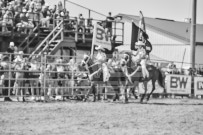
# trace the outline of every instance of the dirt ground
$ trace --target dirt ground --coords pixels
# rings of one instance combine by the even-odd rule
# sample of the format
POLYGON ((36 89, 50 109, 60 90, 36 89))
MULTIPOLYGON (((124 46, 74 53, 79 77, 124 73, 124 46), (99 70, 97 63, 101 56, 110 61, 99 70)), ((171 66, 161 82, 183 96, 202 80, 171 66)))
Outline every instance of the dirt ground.
POLYGON ((110 135, 181 135, 203 135, 203 100, 185 99, 153 99, 147 104, 142 104, 138 103, 138 100, 130 100, 129 104, 124 104, 121 102, 98 102, 94 103, 90 102, 80 102, 76 101, 56 102, 48 103, 34 102, 28 102, 24 103, 20 102, 0 102, 0 135, 23 135, 21 134, 29 135, 69 135, 75 134, 82 135, 101 135, 105 134, 110 135))

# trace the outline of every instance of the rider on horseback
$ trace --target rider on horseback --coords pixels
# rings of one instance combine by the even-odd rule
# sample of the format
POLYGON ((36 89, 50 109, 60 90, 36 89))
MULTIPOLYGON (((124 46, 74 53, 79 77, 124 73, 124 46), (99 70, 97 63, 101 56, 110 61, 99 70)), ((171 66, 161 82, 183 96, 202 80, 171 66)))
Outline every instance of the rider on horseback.
POLYGON ((98 46, 95 48, 98 52, 96 56, 96 64, 98 64, 102 67, 98 70, 99 72, 101 68, 102 72, 103 70, 103 81, 106 82, 108 81, 109 77, 110 77, 108 68, 106 63, 107 59, 107 57, 105 53, 105 49, 101 46, 98 46))
POLYGON ((146 63, 148 58, 149 58, 149 55, 147 54, 145 44, 141 41, 139 41, 135 43, 138 47, 138 49, 135 55, 136 56, 138 56, 138 67, 140 63, 141 65, 143 77, 144 78, 148 78, 149 77, 149 73, 146 67, 146 63))
MULTIPOLYGON (((146 51, 145 44, 141 41, 139 41, 135 43, 137 45, 135 45, 137 49, 135 53, 131 52, 133 53, 130 55, 134 56, 132 57, 132 61, 136 64, 137 64, 138 67, 137 68, 134 72, 129 75, 128 76, 127 74, 128 78, 130 78, 135 75, 140 68, 141 66, 142 70, 143 78, 147 78, 149 77, 149 73, 147 69, 146 68, 146 63, 149 57, 148 53, 146 51)), ((126 62, 129 60, 129 56, 128 55, 130 54, 126 54, 125 56, 124 54, 124 58, 126 62)))
POLYGON ((112 58, 108 60, 108 64, 109 68, 113 70, 113 69, 116 70, 119 68, 120 64, 119 56, 118 49, 115 49, 112 55, 112 58))

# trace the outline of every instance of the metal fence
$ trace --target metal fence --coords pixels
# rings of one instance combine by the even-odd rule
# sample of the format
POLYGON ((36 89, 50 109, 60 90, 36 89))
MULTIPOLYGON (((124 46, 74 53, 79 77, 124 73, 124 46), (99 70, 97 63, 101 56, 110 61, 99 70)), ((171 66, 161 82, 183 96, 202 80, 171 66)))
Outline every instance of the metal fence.
MULTIPOLYGON (((28 54, 16 53, 18 54, 13 54, 3 53, 0 62, 0 98, 7 97, 17 97, 17 99, 20 97, 29 97, 30 100, 38 100, 42 99, 46 101, 53 97, 57 100, 61 100, 69 98, 74 98, 79 96, 83 96, 87 94, 88 89, 90 89, 90 82, 88 76, 88 71, 81 69, 80 64, 81 59, 77 59, 77 57, 73 56, 66 56, 48 55, 44 54, 40 55, 34 55, 30 58, 28 54)), ((104 86, 101 86, 98 94, 100 94, 104 86)), ((112 95, 111 91, 107 94, 112 95)))

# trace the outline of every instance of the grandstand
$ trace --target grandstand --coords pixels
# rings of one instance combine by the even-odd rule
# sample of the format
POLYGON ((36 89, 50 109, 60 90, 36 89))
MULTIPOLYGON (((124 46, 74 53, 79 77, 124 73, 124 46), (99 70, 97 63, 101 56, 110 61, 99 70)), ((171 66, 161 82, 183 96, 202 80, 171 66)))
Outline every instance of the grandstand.
MULTIPOLYGON (((1 45, 0 48, 0 52, 5 52, 7 49, 11 41, 15 43, 19 50, 21 50, 25 53, 32 54, 40 54, 45 51, 52 55, 56 54, 59 55, 69 55, 71 56, 75 54, 76 50, 90 50, 91 46, 93 26, 93 23, 98 22, 105 26, 106 24, 106 20, 95 20, 89 16, 88 18, 84 18, 81 13, 78 17, 72 17, 69 15, 69 11, 63 8, 63 5, 60 1, 58 5, 52 7, 48 6, 44 1, 23 1, 25 2, 17 1, 10 1, 12 2, 1 4, 1 10, 0 8, 1 16, 0 15, 1 20, 0 26, 1 30, 0 35, 0 41, 1 45)), ((116 34, 118 30, 116 27, 118 23, 114 20, 112 28, 114 32, 113 34, 118 37, 122 37, 122 31, 120 35, 116 34)), ((119 38, 119 42, 117 39, 117 45, 122 45, 122 38, 119 38)))

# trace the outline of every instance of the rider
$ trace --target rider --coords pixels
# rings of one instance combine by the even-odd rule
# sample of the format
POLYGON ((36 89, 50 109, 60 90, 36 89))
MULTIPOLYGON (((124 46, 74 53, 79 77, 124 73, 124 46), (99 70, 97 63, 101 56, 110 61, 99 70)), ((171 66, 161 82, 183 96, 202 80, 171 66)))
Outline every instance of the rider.
POLYGON ((146 64, 147 60, 149 57, 149 56, 146 51, 145 44, 141 41, 139 41, 135 43, 138 47, 138 49, 135 55, 136 56, 138 56, 138 63, 142 64, 141 65, 142 70, 143 78, 145 78, 149 77, 149 73, 147 69, 146 68, 146 64))
POLYGON ((96 56, 96 63, 102 66, 101 67, 101 68, 103 72, 103 81, 106 82, 107 82, 110 76, 108 68, 106 63, 107 59, 107 57, 105 53, 105 49, 101 46, 98 46, 95 48, 98 52, 96 56))
POLYGON ((119 55, 118 49, 115 49, 112 54, 112 58, 108 60, 108 65, 110 68, 111 69, 118 70, 120 64, 119 55))

